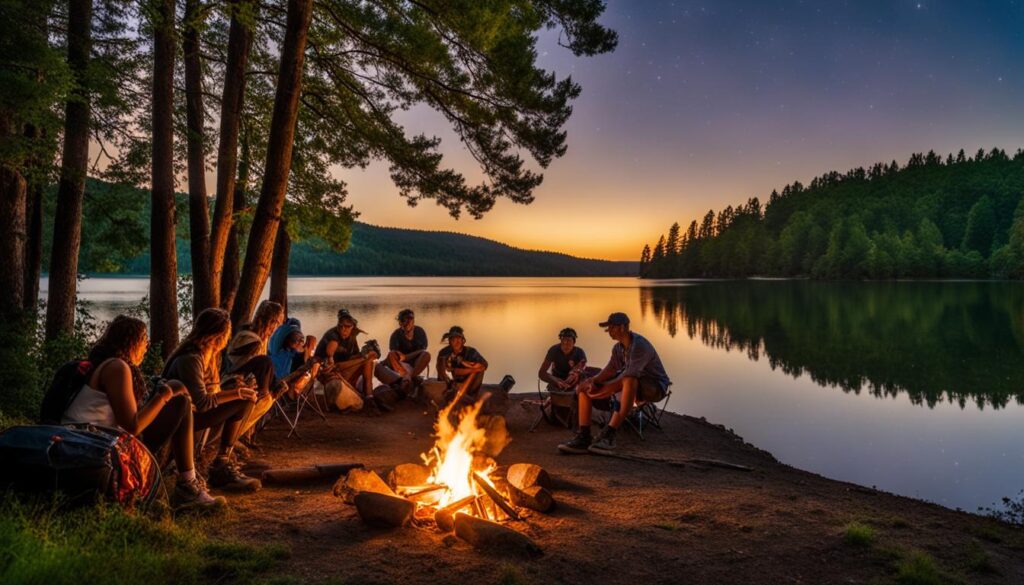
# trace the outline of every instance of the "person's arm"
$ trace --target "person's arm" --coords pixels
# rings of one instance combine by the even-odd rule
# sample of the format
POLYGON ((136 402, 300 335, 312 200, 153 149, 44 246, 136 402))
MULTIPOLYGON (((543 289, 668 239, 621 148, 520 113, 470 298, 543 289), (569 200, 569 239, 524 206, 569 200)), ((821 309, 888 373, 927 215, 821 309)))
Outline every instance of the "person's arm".
POLYGON ((201 355, 186 355, 175 359, 182 360, 170 373, 186 387, 197 412, 204 412, 212 409, 221 404, 243 398, 248 398, 250 393, 254 398, 255 392, 250 389, 240 388, 216 391, 219 384, 215 383, 206 384, 205 376, 206 372, 201 355))
POLYGON ((308 361, 313 355, 317 341, 316 337, 311 335, 307 335, 305 345, 303 351, 303 362, 308 361))
POLYGON ((330 366, 334 364, 334 355, 339 345, 337 341, 333 340, 329 340, 325 347, 325 358, 327 366, 330 366))
POLYGON ((99 389, 105 393, 110 404, 117 424, 132 435, 138 435, 155 419, 164 405, 176 395, 187 394, 187 390, 179 385, 177 389, 165 384, 159 387, 154 398, 144 405, 142 409, 138 409, 134 394, 133 381, 130 366, 122 360, 116 358, 103 367, 98 380, 99 389))
POLYGON ((544 382, 557 385, 561 380, 549 372, 552 362, 548 356, 546 355, 538 371, 538 377, 544 382))
POLYGON ((436 362, 436 368, 438 379, 443 382, 449 382, 448 373, 446 367, 446 357, 444 353, 439 352, 436 362))

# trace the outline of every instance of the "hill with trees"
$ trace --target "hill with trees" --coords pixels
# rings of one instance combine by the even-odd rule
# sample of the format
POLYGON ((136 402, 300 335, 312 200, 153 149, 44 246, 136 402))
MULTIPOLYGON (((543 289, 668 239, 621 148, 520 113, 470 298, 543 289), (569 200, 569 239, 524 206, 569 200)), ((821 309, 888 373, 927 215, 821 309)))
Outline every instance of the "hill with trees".
POLYGON ((807 187, 797 181, 771 193, 765 206, 756 196, 737 206, 709 212, 699 221, 693 220, 685 230, 676 222, 654 247, 645 246, 641 259, 641 276, 648 278, 712 277, 727 278, 756 276, 807 277, 825 279, 962 278, 1023 278, 1024 270, 1024 151, 1018 150, 1012 158, 998 148, 966 156, 963 150, 944 159, 933 152, 913 154, 903 168, 896 161, 853 169, 844 174, 833 171, 813 179, 807 187))
MULTIPOLYGON (((573 276, 636 276, 638 266, 636 262, 618 262, 577 258, 566 254, 521 249, 488 239, 455 233, 381 227, 355 222, 350 225, 351 239, 345 252, 337 252, 330 243, 318 237, 295 237, 289 261, 289 274, 297 275, 573 276)), ((79 264, 81 272, 96 273, 148 274, 150 269, 149 240, 149 192, 138 188, 89 179, 85 190, 83 232, 79 264)), ((183 273, 191 272, 190 233, 186 221, 177 225, 177 242, 178 270, 183 273)), ((51 189, 44 195, 44 208, 49 212, 54 206, 55 190, 51 189)), ((178 213, 183 214, 189 203, 187 194, 177 194, 178 213)), ((44 242, 52 242, 52 234, 47 233, 44 242)), ((42 258, 49 259, 48 249, 42 258)))

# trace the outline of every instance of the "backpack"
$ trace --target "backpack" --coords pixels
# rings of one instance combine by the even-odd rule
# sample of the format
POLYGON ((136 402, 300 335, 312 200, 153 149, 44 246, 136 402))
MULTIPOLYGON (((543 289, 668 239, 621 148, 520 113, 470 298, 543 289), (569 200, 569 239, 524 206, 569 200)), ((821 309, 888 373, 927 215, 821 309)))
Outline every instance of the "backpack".
POLYGON ((64 414, 67 409, 86 383, 93 369, 93 364, 86 360, 72 360, 59 367, 55 373, 54 378, 42 401, 39 418, 42 424, 60 424, 64 414))
POLYGON ((106 501, 117 503, 127 508, 145 509, 158 498, 164 497, 158 461, 140 440, 125 431, 88 424, 72 425, 26 425, 12 427, 0 433, 0 458, 4 463, 0 468, 0 489, 12 488, 17 492, 32 494, 60 492, 71 505, 83 505, 106 501))

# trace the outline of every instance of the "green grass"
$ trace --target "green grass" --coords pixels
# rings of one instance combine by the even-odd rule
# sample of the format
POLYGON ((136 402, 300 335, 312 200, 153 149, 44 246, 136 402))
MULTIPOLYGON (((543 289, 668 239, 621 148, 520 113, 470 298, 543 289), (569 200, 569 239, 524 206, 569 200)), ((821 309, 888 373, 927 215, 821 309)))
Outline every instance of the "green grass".
POLYGON ((676 522, 670 521, 655 523, 654 527, 667 531, 674 532, 682 530, 682 525, 676 522))
POLYGON ((933 557, 922 551, 910 551, 897 565, 896 582, 902 585, 945 585, 954 581, 940 569, 933 557))
POLYGON ((967 549, 966 567, 969 572, 981 574, 998 574, 999 572, 986 549, 977 542, 972 542, 967 549))
POLYGON ((207 540, 197 521, 154 520, 110 506, 61 512, 52 505, 36 505, 20 503, 9 497, 0 501, 0 583, 7 585, 23 584, 74 585, 83 583, 167 585, 263 583, 262 576, 288 555, 288 550, 278 547, 258 547, 207 540))
POLYGON ((876 533, 874 528, 858 521, 854 521, 847 524, 844 530, 844 540, 848 545, 863 547, 869 547, 873 545, 876 539, 876 533))

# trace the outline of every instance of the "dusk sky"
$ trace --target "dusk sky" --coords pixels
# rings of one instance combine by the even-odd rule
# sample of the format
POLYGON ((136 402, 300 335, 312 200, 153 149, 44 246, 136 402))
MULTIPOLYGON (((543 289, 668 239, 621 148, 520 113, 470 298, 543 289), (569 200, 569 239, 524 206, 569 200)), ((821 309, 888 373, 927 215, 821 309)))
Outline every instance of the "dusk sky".
MULTIPOLYGON (((455 231, 487 237, 525 248, 545 249, 607 259, 637 259, 644 242, 652 242, 676 220, 685 225, 705 212, 766 195, 792 181, 896 158, 902 166, 912 152, 932 150, 943 153, 997 146, 1011 152, 1024 145, 1024 2, 1009 0, 961 1, 688 1, 610 0, 602 22, 619 33, 619 46, 613 54, 580 59, 558 46, 554 33, 541 39, 541 65, 581 82, 583 90, 568 126, 568 154, 552 163, 532 205, 521 206, 502 199, 483 220, 454 220, 429 200, 410 209, 391 184, 384 166, 338 172, 350 185, 350 200, 364 221, 380 225, 455 231)), ((448 163, 475 179, 480 177, 440 118, 418 109, 400 118, 409 131, 433 132, 445 138, 448 163)))

